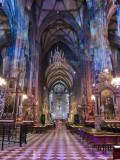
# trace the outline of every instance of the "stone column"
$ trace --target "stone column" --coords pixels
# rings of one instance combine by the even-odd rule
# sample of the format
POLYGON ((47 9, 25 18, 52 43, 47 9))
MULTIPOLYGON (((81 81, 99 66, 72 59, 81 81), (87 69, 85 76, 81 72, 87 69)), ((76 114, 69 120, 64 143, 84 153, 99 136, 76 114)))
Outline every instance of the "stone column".
POLYGON ((98 131, 102 130, 101 129, 101 121, 100 108, 100 97, 99 93, 96 93, 95 96, 96 97, 95 104, 95 129, 98 131))

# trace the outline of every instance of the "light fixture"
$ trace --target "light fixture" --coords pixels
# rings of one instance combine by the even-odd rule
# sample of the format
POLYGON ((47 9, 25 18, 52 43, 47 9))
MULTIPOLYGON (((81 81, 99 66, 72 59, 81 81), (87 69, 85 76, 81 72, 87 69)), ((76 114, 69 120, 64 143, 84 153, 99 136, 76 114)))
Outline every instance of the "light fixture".
POLYGON ((105 73, 109 73, 109 69, 107 68, 106 68, 102 71, 105 73))
POLYGON ((0 77, 0 86, 6 86, 7 82, 6 81, 4 78, 0 77))
POLYGON ((78 104, 78 108, 81 108, 81 106, 82 105, 78 104))
POLYGON ((37 106, 39 104, 37 100, 36 103, 37 106))
POLYGON ((92 86, 95 87, 95 83, 93 83, 92 86))
POLYGON ((120 77, 116 77, 112 79, 111 84, 115 87, 117 88, 120 87, 120 77))
POLYGON ((75 70, 73 73, 76 74, 75 70))
POLYGON ((96 97, 95 99, 95 95, 91 95, 91 100, 94 101, 95 101, 96 97))
POLYGON ((25 93, 24 95, 23 93, 22 98, 24 100, 28 99, 28 97, 25 93))

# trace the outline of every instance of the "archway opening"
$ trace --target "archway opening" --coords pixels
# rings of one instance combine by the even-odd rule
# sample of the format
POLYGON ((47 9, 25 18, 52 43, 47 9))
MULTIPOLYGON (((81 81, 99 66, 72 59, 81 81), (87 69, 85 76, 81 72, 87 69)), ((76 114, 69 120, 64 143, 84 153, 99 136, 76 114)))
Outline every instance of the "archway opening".
POLYGON ((63 51, 57 47, 54 52, 51 52, 51 54, 49 57, 49 64, 45 72, 46 85, 48 90, 48 109, 52 119, 59 119, 68 120, 68 116, 70 111, 70 93, 73 87, 74 81, 75 72, 71 65, 70 66, 69 62, 64 55, 65 54, 64 51, 63 51))
POLYGON ((69 91, 65 84, 61 81, 59 81, 53 85, 50 90, 49 95, 49 110, 51 114, 51 118, 54 119, 60 119, 67 120, 68 118, 69 110, 70 98, 69 100, 70 95, 69 91))

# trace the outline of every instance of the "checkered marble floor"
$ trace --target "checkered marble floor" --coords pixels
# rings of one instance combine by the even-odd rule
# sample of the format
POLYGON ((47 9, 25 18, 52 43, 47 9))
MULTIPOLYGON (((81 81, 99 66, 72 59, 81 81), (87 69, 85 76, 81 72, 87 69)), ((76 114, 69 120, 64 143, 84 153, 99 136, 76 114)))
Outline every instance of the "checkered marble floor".
POLYGON ((9 149, 2 151, 0 151, 0 160, 112 160, 112 154, 110 153, 104 153, 104 154, 100 152, 93 152, 89 150, 87 145, 84 144, 84 145, 79 141, 79 137, 78 135, 74 135, 64 128, 58 128, 60 129, 53 130, 43 134, 32 134, 28 136, 28 143, 23 147, 12 147, 9 149))

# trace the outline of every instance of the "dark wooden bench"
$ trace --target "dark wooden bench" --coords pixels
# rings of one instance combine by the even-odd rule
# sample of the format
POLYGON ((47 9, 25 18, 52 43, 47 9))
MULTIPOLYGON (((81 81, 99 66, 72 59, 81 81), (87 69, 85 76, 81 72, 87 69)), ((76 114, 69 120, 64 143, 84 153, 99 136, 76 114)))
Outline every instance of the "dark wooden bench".
POLYGON ((113 160, 115 160, 120 159, 120 146, 113 146, 113 160))
POLYGON ((96 148, 97 150, 101 150, 105 152, 108 150, 112 150, 114 145, 119 145, 120 143, 120 134, 107 132, 103 131, 96 131, 95 129, 83 127, 82 126, 78 127, 80 126, 75 127, 77 126, 71 126, 70 129, 73 132, 71 133, 75 132, 80 135, 81 139, 81 141, 85 142, 83 141, 87 142, 89 147, 93 149, 96 148))

